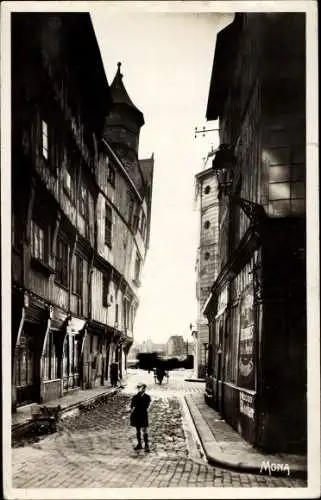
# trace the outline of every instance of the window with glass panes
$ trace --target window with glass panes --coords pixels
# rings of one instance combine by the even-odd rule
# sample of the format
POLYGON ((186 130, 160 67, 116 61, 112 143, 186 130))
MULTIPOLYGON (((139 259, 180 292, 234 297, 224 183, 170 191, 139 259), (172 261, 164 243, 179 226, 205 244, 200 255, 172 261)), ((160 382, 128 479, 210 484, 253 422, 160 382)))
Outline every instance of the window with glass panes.
POLYGON ((32 220, 31 223, 31 256, 41 261, 45 261, 45 234, 44 229, 39 226, 36 222, 32 220))
POLYGON ((58 238, 57 242, 56 259, 56 280, 64 286, 68 287, 68 268, 69 248, 68 244, 62 239, 58 238))
POLYGON ((103 306, 107 307, 109 304, 108 299, 109 287, 110 281, 108 276, 104 275, 103 278, 103 287, 102 294, 103 294, 102 298, 103 306))
POLYGON ((70 164, 65 166, 64 176, 63 181, 63 187, 65 192, 71 200, 71 201, 75 202, 76 194, 76 184, 75 173, 70 164))
POLYGON ((83 260, 80 256, 76 254, 74 258, 74 261, 72 271, 72 292, 80 296, 82 295, 83 279, 83 260))
POLYGON ((53 380, 59 377, 59 366, 54 339, 54 333, 51 329, 48 333, 43 361, 44 377, 45 380, 53 380))
POLYGON ((82 183, 81 187, 80 200, 80 212, 86 219, 88 215, 88 191, 85 185, 82 183))
MULTIPOLYGON (((272 216, 284 216, 296 214, 305 214, 305 144, 296 144, 295 146, 271 147, 265 152, 265 157, 269 166, 269 211, 272 216)), ((286 145, 286 131, 280 129, 279 135, 286 145)), ((277 134, 274 132, 273 138, 277 134)))

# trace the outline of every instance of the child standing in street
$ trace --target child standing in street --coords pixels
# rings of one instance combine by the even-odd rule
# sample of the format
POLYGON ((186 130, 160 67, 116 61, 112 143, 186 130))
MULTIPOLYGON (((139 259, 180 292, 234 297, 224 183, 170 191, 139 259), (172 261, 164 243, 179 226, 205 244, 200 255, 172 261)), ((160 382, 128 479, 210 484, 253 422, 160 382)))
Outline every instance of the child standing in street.
POLYGON ((134 449, 137 450, 143 449, 142 448, 141 430, 143 432, 143 436, 145 447, 145 452, 149 452, 148 431, 148 409, 150 404, 151 398, 146 392, 146 384, 137 384, 138 393, 132 398, 131 403, 131 413, 130 420, 131 426, 135 427, 136 429, 137 444, 134 449))

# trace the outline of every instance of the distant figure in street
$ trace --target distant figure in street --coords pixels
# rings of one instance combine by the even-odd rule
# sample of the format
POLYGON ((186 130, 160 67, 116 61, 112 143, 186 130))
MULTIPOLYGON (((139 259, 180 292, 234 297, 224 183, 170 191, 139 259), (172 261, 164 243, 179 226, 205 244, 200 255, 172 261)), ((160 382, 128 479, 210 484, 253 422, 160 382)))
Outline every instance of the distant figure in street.
POLYGON ((141 429, 143 433, 144 442, 145 446, 145 452, 149 452, 148 431, 148 408, 150 404, 151 399, 149 395, 145 393, 146 388, 146 384, 137 384, 138 393, 132 398, 131 403, 131 413, 130 420, 131 426, 136 427, 137 444, 134 449, 138 450, 142 449, 141 429))
POLYGON ((160 385, 161 385, 164 377, 165 377, 166 373, 164 369, 160 367, 156 369, 156 377, 160 385))
POLYGON ((119 381, 119 376, 118 363, 116 362, 110 364, 110 374, 111 386, 116 388, 119 381))

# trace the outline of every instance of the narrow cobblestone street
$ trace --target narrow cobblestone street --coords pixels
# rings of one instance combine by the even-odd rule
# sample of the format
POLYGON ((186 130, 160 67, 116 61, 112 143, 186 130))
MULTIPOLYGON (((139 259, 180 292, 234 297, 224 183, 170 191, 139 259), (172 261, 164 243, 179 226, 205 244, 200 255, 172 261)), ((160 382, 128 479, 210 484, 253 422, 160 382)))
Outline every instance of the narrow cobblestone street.
POLYGON ((32 443, 27 441, 13 442, 12 458, 13 488, 80 488, 97 487, 101 488, 124 487, 245 487, 305 487, 305 482, 298 479, 272 477, 233 472, 210 466, 202 458, 199 447, 195 442, 195 433, 183 400, 184 394, 203 390, 203 384, 195 382, 185 382, 186 372, 182 371, 172 372, 168 381, 161 386, 155 385, 152 374, 138 372, 130 375, 128 384, 124 390, 115 394, 110 394, 104 403, 64 418, 60 424, 58 432, 32 443), (148 385, 147 392, 151 395, 152 401, 149 413, 150 417, 150 434, 151 454, 146 454, 143 450, 136 453, 133 449, 135 442, 135 431, 130 427, 128 408, 138 380, 144 380, 148 385))

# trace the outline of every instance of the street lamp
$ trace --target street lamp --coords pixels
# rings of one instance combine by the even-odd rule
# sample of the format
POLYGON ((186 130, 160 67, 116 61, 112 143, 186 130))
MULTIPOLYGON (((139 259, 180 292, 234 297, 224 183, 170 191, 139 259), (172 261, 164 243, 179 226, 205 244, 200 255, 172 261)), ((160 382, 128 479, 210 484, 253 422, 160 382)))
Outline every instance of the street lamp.
POLYGON ((267 217, 263 206, 232 194, 232 190, 233 180, 236 163, 236 158, 232 149, 229 145, 222 143, 216 151, 216 153, 212 163, 212 167, 216 174, 218 182, 219 194, 220 198, 222 194, 228 197, 231 201, 240 206, 246 215, 250 220, 251 226, 260 227, 262 222, 267 217))

